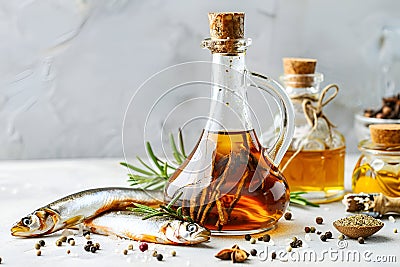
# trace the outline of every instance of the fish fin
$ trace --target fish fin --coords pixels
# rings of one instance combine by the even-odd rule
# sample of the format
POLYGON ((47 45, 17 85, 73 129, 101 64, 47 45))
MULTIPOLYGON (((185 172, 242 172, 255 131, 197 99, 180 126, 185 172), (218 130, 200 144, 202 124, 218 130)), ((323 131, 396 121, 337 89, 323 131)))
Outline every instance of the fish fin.
POLYGON ((66 228, 70 228, 82 222, 84 218, 85 217, 81 215, 77 215, 79 216, 72 217, 63 222, 66 228))

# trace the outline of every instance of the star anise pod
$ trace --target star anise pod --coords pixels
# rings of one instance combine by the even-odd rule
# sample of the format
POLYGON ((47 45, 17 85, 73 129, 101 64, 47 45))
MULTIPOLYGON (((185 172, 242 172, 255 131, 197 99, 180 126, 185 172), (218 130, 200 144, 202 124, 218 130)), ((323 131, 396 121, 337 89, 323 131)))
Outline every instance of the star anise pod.
POLYGON ((223 249, 214 256, 222 260, 232 260, 233 263, 239 263, 243 262, 248 258, 249 254, 249 253, 244 250, 240 249, 238 245, 234 245, 232 248, 228 249, 223 249))

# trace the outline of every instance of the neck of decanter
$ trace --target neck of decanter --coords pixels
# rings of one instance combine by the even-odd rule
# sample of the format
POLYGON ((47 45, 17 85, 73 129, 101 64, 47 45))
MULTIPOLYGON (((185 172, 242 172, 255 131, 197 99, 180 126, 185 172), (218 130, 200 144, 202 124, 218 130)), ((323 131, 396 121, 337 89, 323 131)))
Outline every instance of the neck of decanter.
POLYGON ((206 130, 214 132, 227 131, 231 132, 236 131, 248 131, 253 129, 250 118, 250 110, 247 99, 246 75, 245 58, 245 52, 241 53, 233 53, 229 54, 225 53, 213 53, 212 76, 211 103, 209 117, 206 127, 206 130))

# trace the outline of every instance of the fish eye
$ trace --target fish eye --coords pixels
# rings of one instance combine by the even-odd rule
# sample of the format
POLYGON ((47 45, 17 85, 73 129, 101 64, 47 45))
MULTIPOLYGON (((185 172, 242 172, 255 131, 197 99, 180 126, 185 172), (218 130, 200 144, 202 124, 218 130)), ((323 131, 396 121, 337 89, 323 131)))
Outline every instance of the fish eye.
POLYGON ((26 226, 29 226, 31 223, 31 219, 28 217, 24 217, 22 220, 22 224, 26 226))
POLYGON ((197 231, 198 229, 197 225, 193 223, 189 223, 191 224, 188 224, 186 228, 188 232, 193 233, 197 231))

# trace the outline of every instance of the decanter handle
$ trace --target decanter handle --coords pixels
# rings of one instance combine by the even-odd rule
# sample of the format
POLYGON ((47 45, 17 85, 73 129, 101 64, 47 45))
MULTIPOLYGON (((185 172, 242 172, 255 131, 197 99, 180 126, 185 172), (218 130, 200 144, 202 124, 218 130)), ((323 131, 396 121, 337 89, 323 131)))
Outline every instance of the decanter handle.
POLYGON ((281 85, 275 81, 271 79, 260 74, 254 72, 250 72, 250 81, 254 84, 250 84, 250 86, 253 86, 266 92, 272 96, 275 100, 277 104, 281 114, 281 122, 279 135, 276 141, 273 146, 267 149, 268 154, 271 159, 276 166, 280 166, 279 165, 283 157, 290 145, 292 140, 295 128, 294 123, 294 109, 291 101, 288 95, 281 85))

